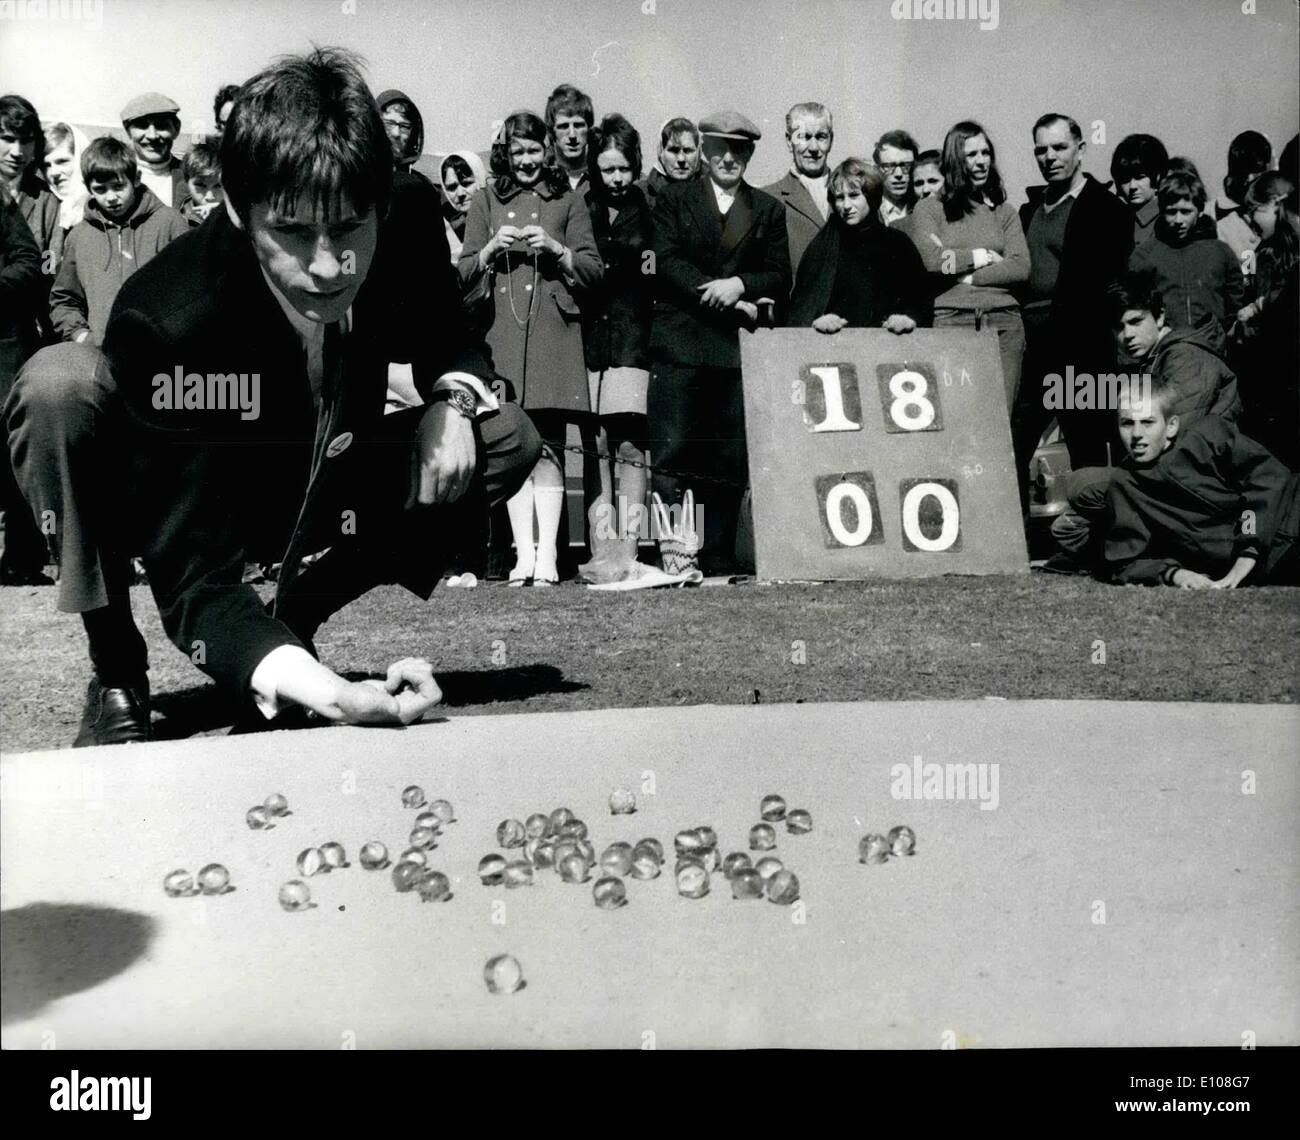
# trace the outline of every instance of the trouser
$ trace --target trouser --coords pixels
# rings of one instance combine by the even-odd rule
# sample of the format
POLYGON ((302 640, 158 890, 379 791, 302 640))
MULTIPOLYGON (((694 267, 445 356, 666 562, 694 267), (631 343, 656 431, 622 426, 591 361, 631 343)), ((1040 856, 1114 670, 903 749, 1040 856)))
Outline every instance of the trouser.
MULTIPOLYGON (((7 451, 0 459, 0 507, 5 517, 4 553, 0 563, 5 570, 17 573, 38 572, 44 568, 49 553, 45 539, 16 481, 7 451)), ((7 396, 21 362, 26 356, 25 346, 19 337, 0 339, 0 405, 7 396)))
MULTIPOLYGON (((39 351, 23 366, 3 411, 17 484, 36 515, 51 512, 61 553, 59 609, 84 615, 95 670, 105 683, 141 677, 147 668, 145 645, 129 614, 130 555, 138 552, 125 524, 127 484, 120 454, 124 432, 121 401, 106 359, 97 348, 65 343, 39 351)), ((424 409, 414 408, 382 417, 374 439, 359 441, 348 451, 352 471, 340 509, 361 503, 373 505, 372 523, 350 536, 338 533, 339 512, 327 504, 313 514, 333 523, 301 546, 304 554, 330 546, 332 551, 280 591, 277 614, 308 642, 319 624, 343 606, 382 582, 397 582, 426 597, 438 579, 442 562, 454 552, 454 538, 469 517, 515 494, 540 454, 540 441, 528 417, 515 405, 503 405, 500 411, 477 420, 478 470, 470 492, 456 505, 404 511, 411 475, 411 448, 424 409)), ((284 549, 248 551, 252 560, 278 560, 284 549)), ((258 502, 232 507, 258 512, 258 502)))
POLYGON ((1093 568, 1099 563, 1101 538, 1099 530, 1105 512, 1107 492, 1115 470, 1109 467, 1085 467, 1073 471, 1067 476, 1065 486, 1067 508, 1052 524, 1052 535, 1062 550, 1083 564, 1093 568))
POLYGON ((1014 408, 1020 385, 1023 358, 1025 351, 1025 330, 1018 308, 998 309, 989 311, 940 308, 935 310, 933 327, 972 329, 979 331, 990 329, 996 332, 1008 412, 1014 408))
POLYGON ((647 400, 648 437, 653 460, 652 487, 668 506, 680 503, 687 488, 692 490, 703 520, 702 557, 728 565, 735 564, 737 528, 741 501, 749 478, 741 370, 660 363, 652 367, 647 400), (712 476, 722 481, 691 477, 695 475, 712 476))

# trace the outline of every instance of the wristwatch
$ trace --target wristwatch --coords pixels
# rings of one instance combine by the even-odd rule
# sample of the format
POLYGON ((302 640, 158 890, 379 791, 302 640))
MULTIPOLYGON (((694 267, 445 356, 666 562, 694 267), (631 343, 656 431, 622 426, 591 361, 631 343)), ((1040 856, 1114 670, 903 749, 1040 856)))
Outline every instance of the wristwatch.
POLYGON ((471 393, 459 387, 448 387, 437 391, 432 394, 430 403, 445 401, 455 410, 468 419, 475 420, 477 413, 477 402, 471 393))

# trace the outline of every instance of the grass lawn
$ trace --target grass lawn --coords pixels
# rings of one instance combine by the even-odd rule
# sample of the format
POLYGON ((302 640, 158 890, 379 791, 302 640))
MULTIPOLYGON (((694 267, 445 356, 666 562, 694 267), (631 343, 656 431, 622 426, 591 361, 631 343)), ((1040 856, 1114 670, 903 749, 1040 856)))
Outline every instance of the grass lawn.
MULTIPOLYGON (((484 585, 472 590, 439 589, 427 604, 394 587, 376 591, 338 614, 316 638, 323 661, 342 673, 380 672, 400 655, 424 655, 434 663, 449 710, 465 714, 716 703, 977 698, 981 697, 1294 703, 1300 691, 1294 650, 1300 642, 1300 590, 1255 589, 1226 592, 1107 586, 1084 579, 1036 575, 808 585, 762 585, 606 594, 569 583, 547 591, 484 585)), ((53 588, 0 589, 0 750, 15 751, 66 746, 75 734, 89 669, 79 619, 56 613, 53 588)), ((165 640, 147 587, 133 591, 136 614, 150 646, 157 732, 166 738, 225 731, 230 711, 203 674, 165 640)))

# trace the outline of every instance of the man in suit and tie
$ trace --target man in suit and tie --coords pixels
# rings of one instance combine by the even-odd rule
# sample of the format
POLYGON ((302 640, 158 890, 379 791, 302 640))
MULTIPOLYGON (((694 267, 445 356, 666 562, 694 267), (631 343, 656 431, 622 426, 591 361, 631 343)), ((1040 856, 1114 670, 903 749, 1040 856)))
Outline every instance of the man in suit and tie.
POLYGON ((74 343, 54 346, 31 358, 3 411, 18 481, 37 517, 54 520, 62 552, 59 608, 82 614, 94 672, 76 745, 148 740, 150 719, 146 645, 132 621, 128 556, 141 554, 166 632, 175 645, 236 698, 249 727, 302 722, 306 713, 345 723, 410 723, 441 698, 428 661, 410 656, 393 663, 382 687, 347 681, 318 661, 311 638, 329 616, 376 585, 394 581, 427 598, 460 534, 492 503, 515 493, 541 451, 536 431, 517 406, 498 406, 485 383, 491 372, 480 349, 462 338, 459 295, 440 218, 423 219, 394 186, 393 160, 379 109, 348 52, 322 49, 276 63, 240 89, 222 144, 227 210, 181 238, 126 282, 113 308, 102 353, 74 343), (384 416, 388 367, 407 362, 426 405, 384 416), (274 601, 267 607, 242 579, 245 562, 284 562, 274 601), (303 570, 306 556, 329 550, 303 570))
POLYGON ((797 274, 800 258, 829 217, 827 186, 830 153, 833 143, 833 123, 830 111, 819 102, 796 103, 787 113, 785 138, 791 154, 792 169, 779 181, 762 189, 775 198, 785 207, 792 273, 797 274))
POLYGON ((654 207, 655 298, 650 348, 651 372, 647 411, 652 444, 654 490, 672 509, 691 488, 704 513, 702 562, 706 568, 724 571, 735 567, 735 541, 740 502, 748 476, 740 364, 739 329, 755 327, 763 299, 783 306, 791 289, 791 274, 785 211, 777 200, 743 181, 760 130, 738 112, 720 112, 699 121, 706 177, 664 186, 654 207), (726 481, 695 482, 672 471, 709 474, 726 481))

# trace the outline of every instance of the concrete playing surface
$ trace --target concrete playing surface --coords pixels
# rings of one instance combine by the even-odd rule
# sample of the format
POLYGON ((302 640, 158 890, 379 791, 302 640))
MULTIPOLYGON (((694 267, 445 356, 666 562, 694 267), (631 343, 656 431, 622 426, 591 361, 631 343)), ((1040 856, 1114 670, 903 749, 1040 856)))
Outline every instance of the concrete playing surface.
POLYGON ((536 1047, 940 1047, 947 1039, 963 1047, 1239 1044, 1249 1030, 1260 1046, 1300 1043, 1300 846, 1297 842, 1299 712, 1291 706, 976 701, 677 708, 456 718, 403 731, 339 729, 4 756, 1 863, 5 1048, 532 1046, 536 1047), (501 820, 567 805, 588 823, 595 846, 654 835, 669 848, 665 872, 657 881, 628 881, 628 906, 598 911, 588 885, 568 885, 547 870, 530 889, 485 888, 474 873, 501 820), (684 826, 713 825, 722 851, 743 850, 764 793, 812 811, 813 833, 792 837, 779 827, 776 855, 800 876, 803 909, 734 900, 720 873, 706 899, 678 898, 672 874, 672 835, 684 826), (396 858, 417 815, 399 802, 411 782, 458 809, 429 862, 453 879, 453 900, 427 904, 356 863, 361 843, 380 838, 396 858), (997 762, 999 804, 891 798, 891 765, 997 762), (315 909, 285 914, 276 901, 302 847, 342 841, 353 867, 310 879, 315 909), (237 889, 223 897, 171 899, 161 889, 167 871, 224 862, 237 889), (857 839, 899 822, 917 830, 917 855, 878 867, 858 864, 857 839), (528 985, 513 996, 489 996, 481 968, 499 952, 519 958, 528 985), (243 815, 272 792, 285 793, 294 812, 272 831, 250 832, 243 815), (610 816, 607 795, 616 786, 638 791, 636 815, 610 816), (1243 770, 1254 772, 1254 794, 1243 794, 1243 770))

